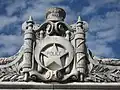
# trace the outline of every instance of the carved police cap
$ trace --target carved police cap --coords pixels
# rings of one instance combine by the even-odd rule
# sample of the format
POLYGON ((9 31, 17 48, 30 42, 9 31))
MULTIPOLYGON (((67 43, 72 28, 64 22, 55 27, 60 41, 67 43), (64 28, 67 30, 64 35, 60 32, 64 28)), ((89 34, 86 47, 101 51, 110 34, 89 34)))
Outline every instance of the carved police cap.
POLYGON ((63 21, 64 20, 66 16, 66 12, 61 8, 55 7, 51 8, 50 8, 47 10, 46 17, 47 20, 56 21, 60 20, 63 21))

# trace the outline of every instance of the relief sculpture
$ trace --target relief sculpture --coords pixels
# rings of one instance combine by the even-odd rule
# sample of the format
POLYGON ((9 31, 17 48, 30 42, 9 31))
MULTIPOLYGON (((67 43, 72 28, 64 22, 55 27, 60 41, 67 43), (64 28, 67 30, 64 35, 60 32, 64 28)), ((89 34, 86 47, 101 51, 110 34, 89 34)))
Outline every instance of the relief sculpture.
POLYGON ((30 15, 29 19, 22 24, 22 28, 24 39, 24 43, 18 53, 13 56, 6 58, 0 58, 0 80, 1 82, 5 81, 9 81, 14 82, 12 81, 25 82, 33 81, 36 82, 58 82, 62 83, 73 82, 119 82, 120 80, 120 63, 119 65, 120 60, 118 59, 105 59, 97 58, 93 56, 91 51, 87 48, 86 43, 86 33, 88 29, 88 23, 84 21, 81 20, 80 16, 78 17, 78 21, 71 25, 68 25, 64 20, 66 16, 66 13, 62 8, 54 7, 49 9, 48 10, 46 14, 46 20, 41 24, 36 24, 31 16, 30 15))

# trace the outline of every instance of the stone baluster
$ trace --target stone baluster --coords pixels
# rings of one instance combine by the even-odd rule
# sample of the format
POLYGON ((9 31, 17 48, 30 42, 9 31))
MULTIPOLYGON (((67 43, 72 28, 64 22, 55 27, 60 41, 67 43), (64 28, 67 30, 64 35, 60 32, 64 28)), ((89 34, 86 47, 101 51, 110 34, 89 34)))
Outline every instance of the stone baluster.
POLYGON ((32 61, 33 47, 34 34, 33 27, 34 22, 33 21, 31 16, 30 16, 28 21, 26 23, 27 25, 25 30, 24 31, 24 51, 23 60, 22 64, 23 62, 22 69, 23 67, 23 72, 25 76, 24 80, 27 81, 28 75, 28 73, 32 66, 32 61))
POLYGON ((81 20, 79 16, 78 19, 76 26, 75 41, 76 54, 77 64, 76 63, 77 70, 79 74, 77 75, 79 75, 79 79, 80 81, 84 81, 84 78, 86 66, 86 52, 85 48, 86 50, 85 43, 85 31, 82 26, 83 22, 81 20))

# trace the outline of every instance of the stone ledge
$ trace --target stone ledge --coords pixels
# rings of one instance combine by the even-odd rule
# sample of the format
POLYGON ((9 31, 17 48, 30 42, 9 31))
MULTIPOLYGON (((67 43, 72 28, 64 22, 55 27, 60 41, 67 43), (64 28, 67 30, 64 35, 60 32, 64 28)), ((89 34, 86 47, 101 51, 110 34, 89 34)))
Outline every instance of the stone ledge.
POLYGON ((59 90, 64 89, 72 89, 70 90, 74 89, 73 90, 77 89, 81 90, 79 89, 84 90, 109 90, 107 89, 112 90, 120 90, 120 83, 73 83, 63 84, 49 83, 50 84, 45 83, 47 84, 43 83, 28 82, 0 82, 0 89, 42 89, 40 90, 45 89, 55 89, 53 90, 57 89, 61 89, 59 90))

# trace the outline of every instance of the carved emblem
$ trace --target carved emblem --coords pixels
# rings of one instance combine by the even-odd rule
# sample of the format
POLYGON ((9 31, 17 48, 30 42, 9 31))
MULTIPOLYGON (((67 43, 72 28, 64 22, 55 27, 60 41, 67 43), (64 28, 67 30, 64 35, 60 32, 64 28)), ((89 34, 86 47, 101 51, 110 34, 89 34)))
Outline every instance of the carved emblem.
POLYGON ((103 59, 95 58, 92 54, 87 48, 85 42, 85 32, 87 31, 88 27, 88 26, 87 22, 81 20, 80 16, 77 22, 71 25, 66 24, 64 21, 66 14, 64 10, 60 8, 50 8, 46 14, 46 21, 39 25, 39 24, 34 23, 32 17, 29 18, 29 20, 24 22, 22 26, 23 31, 24 35, 24 44, 16 55, 6 58, 0 58, 0 80, 3 81, 31 81, 42 82, 47 81, 51 82, 55 81, 56 82, 66 82, 79 81, 81 82, 85 81, 90 82, 120 82, 120 60, 112 59, 103 59))
POLYGON ((42 66, 51 70, 58 70, 64 68, 70 64, 73 59, 73 47, 70 43, 69 41, 62 37, 56 36, 50 36, 48 37, 47 37, 40 42, 36 47, 35 54, 36 54, 35 56, 38 63, 42 66))

